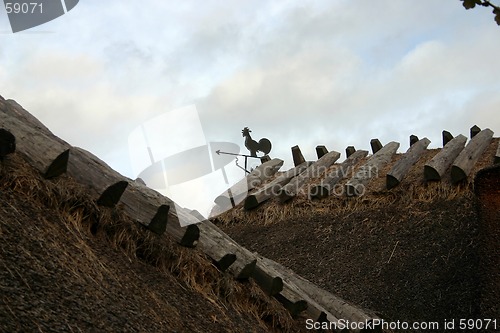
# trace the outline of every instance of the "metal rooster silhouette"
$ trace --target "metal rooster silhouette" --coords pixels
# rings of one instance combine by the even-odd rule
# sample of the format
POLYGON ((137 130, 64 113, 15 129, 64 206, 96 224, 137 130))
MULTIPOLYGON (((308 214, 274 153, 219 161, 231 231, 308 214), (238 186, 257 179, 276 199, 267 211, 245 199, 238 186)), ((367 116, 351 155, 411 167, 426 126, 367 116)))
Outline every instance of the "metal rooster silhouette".
POLYGON ((245 127, 242 131, 242 136, 245 137, 245 147, 250 151, 250 155, 253 157, 257 157, 257 151, 263 152, 265 156, 266 155, 270 152, 272 147, 271 143, 267 138, 263 138, 258 141, 258 142, 252 139, 251 134, 250 136, 251 130, 247 127, 245 127))

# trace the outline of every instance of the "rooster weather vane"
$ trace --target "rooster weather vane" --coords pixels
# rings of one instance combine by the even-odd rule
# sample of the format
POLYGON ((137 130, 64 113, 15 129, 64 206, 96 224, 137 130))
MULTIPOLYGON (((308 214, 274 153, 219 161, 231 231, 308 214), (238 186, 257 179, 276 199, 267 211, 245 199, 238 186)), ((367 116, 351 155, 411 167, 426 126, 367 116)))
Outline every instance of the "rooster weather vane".
POLYGON ((252 131, 246 126, 242 131, 242 136, 245 137, 245 147, 250 151, 250 155, 240 154, 225 152, 218 150, 215 152, 218 154, 232 155, 236 156, 236 165, 241 168, 247 173, 251 173, 247 169, 247 158, 261 158, 265 156, 270 152, 272 147, 271 143, 267 138, 263 138, 258 141, 253 140, 250 134, 252 131), (243 168, 238 165, 238 156, 245 157, 245 167, 243 168), (264 155, 260 157, 257 156, 257 152, 262 152, 264 155))

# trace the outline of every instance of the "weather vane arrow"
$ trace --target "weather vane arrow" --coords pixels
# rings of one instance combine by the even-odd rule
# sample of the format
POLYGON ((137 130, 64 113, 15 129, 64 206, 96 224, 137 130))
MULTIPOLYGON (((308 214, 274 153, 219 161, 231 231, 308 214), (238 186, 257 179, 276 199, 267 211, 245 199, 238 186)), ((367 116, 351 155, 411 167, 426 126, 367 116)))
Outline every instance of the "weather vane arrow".
POLYGON ((228 152, 224 152, 219 149, 219 150, 216 151, 216 154, 220 155, 221 154, 236 156, 246 157, 255 158, 260 158, 258 157, 249 155, 234 153, 228 152))

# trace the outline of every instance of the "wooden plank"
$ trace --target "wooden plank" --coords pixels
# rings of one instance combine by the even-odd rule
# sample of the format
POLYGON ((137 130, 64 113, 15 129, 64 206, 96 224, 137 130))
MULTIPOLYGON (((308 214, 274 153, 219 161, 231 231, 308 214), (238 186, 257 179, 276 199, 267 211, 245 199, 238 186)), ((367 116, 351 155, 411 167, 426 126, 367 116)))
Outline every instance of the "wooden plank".
POLYGON ((407 174, 411 168, 419 159, 426 150, 426 149, 430 143, 430 139, 424 138, 410 146, 410 147, 401 159, 397 161, 389 172, 386 176, 386 185, 387 189, 391 189, 397 186, 407 174))
POLYGON ((279 293, 283 290, 283 280, 278 276, 274 276, 269 274, 259 266, 257 264, 252 275, 252 277, 265 293, 270 296, 274 296, 279 293))
POLYGON ((128 186, 128 181, 122 180, 111 185, 104 190, 98 199, 97 202, 98 205, 108 207, 115 207, 119 201, 124 192, 128 186))
POLYGON ((248 195, 249 191, 260 185, 260 184, 273 176, 280 169, 284 162, 283 160, 275 158, 256 167, 251 173, 218 196, 214 201, 220 208, 221 212, 227 210, 242 202, 248 195))
POLYGON ((244 206, 245 210, 249 210, 253 209, 257 207, 264 202, 271 198, 276 196, 280 193, 280 189, 285 185, 294 177, 298 175, 310 166, 313 162, 306 162, 302 164, 289 170, 278 176, 273 180, 267 184, 261 189, 250 195, 245 199, 244 206))
POLYGON ((470 128, 470 137, 471 139, 475 137, 475 136, 481 132, 481 129, 476 125, 475 125, 470 128))
POLYGON ((491 141, 493 136, 493 132, 489 129, 484 129, 472 138, 465 148, 463 149, 454 162, 451 169, 451 177, 453 183, 457 183, 466 179, 471 172, 474 166, 485 151, 488 147, 491 141))
POLYGON ((353 154, 357 151, 356 150, 354 146, 348 146, 346 149, 346 158, 348 158, 353 154))
POLYGON ((445 130, 443 130, 442 133, 443 147, 454 138, 452 134, 449 132, 445 130))
POLYGON ((307 181, 310 178, 314 177, 318 177, 325 173, 329 167, 335 163, 340 157, 340 153, 335 151, 331 151, 323 156, 304 171, 297 176, 292 179, 285 185, 281 188, 279 193, 278 198, 282 203, 287 201, 295 197, 301 188, 307 181))
POLYGON ((58 155, 51 163, 44 174, 45 179, 50 179, 55 178, 61 175, 67 171, 70 150, 68 148, 67 150, 58 155))
POLYGON ((353 168, 360 160, 368 155, 368 151, 363 150, 359 150, 350 155, 345 161, 338 165, 325 178, 321 180, 319 184, 312 186, 309 190, 309 199, 318 198, 322 198, 326 197, 330 195, 334 192, 335 187, 340 181, 348 176, 350 172, 353 168))
POLYGON ((317 158, 319 159, 323 156, 328 153, 326 146, 322 145, 318 145, 316 148, 317 158))
POLYGON ((418 136, 414 135, 410 135, 410 147, 419 141, 419 140, 418 136))
POLYGON ((398 142, 390 142, 374 154, 368 160, 345 185, 345 192, 347 196, 359 196, 363 194, 366 186, 371 179, 377 176, 379 171, 388 163, 390 162, 400 145, 398 142))
POLYGON ((375 154, 380 150, 381 150, 383 146, 379 140, 380 139, 375 138, 370 141, 370 145, 372 149, 372 153, 375 154))
POLYGON ((426 163, 424 167, 424 178, 428 181, 434 180, 439 181, 442 177, 446 171, 451 166, 453 162, 464 148, 467 138, 460 134, 447 143, 441 150, 441 151, 434 156, 432 160, 426 163))
POLYGON ((305 159, 298 145, 291 147, 293 162, 294 162, 294 166, 296 166, 300 165, 305 162, 305 159))

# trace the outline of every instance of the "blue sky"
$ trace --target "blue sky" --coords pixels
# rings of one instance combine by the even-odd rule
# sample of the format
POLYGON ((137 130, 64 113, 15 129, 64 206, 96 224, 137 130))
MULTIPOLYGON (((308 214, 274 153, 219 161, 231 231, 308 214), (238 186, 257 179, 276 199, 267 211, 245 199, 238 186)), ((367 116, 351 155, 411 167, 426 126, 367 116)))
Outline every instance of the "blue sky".
POLYGON ((73 145, 82 147, 94 153, 126 176, 135 178, 129 158, 128 137, 133 130, 150 119, 192 104, 197 108, 206 140, 238 143, 244 151, 241 128, 249 126, 256 140, 266 136, 274 143, 270 156, 283 158, 291 167, 290 147, 298 144, 307 159, 315 159, 315 145, 322 144, 343 154, 346 146, 353 145, 359 149, 368 149, 370 139, 377 137, 383 142, 401 141, 401 153, 407 149, 409 134, 430 138, 432 147, 440 146, 442 129, 466 135, 473 124, 500 133, 500 27, 494 22, 491 10, 482 7, 466 11, 458 0, 411 0, 250 1, 174 1, 82 0, 73 10, 53 21, 25 32, 12 34, 4 8, 0 8, 0 96, 16 100, 41 120, 56 134, 73 145))

